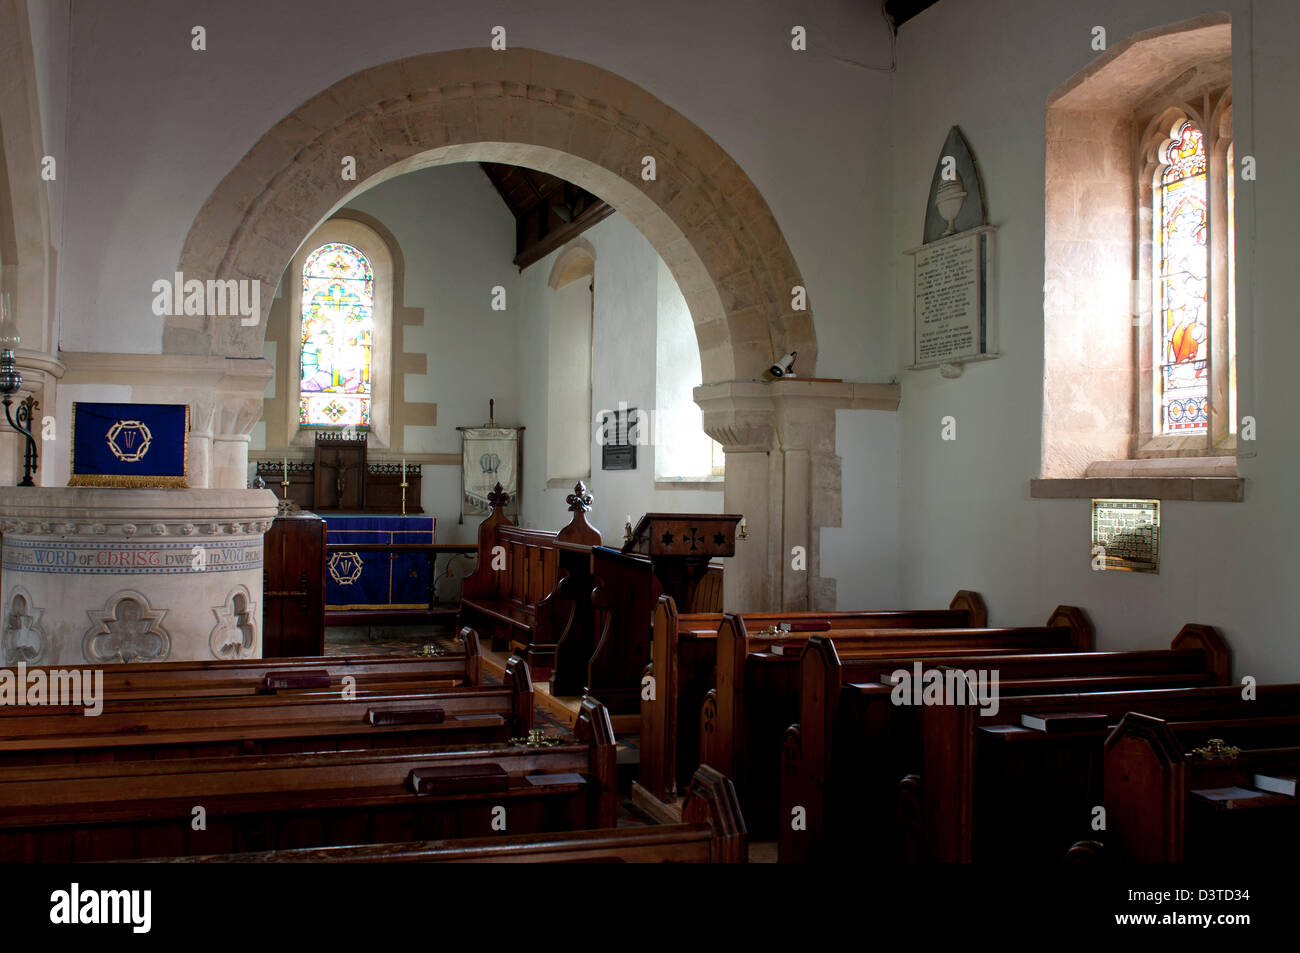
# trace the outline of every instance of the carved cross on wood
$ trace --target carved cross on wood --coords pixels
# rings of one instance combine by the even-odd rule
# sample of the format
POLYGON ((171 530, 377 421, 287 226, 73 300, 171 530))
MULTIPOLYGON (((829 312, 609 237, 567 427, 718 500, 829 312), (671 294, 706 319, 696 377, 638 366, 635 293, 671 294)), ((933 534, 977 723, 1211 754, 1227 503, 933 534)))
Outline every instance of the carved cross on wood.
POLYGON ((336 473, 335 482, 335 487, 338 497, 341 503, 347 483, 347 472, 356 469, 356 465, 347 463, 341 460, 339 452, 335 449, 332 461, 326 461, 322 455, 321 465, 326 468, 332 470, 336 473))

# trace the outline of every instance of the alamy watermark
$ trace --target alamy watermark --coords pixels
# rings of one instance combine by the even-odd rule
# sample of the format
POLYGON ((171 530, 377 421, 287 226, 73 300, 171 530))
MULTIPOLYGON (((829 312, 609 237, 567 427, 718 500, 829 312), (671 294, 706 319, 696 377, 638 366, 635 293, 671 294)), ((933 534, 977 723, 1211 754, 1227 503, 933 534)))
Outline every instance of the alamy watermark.
POLYGON ((59 925, 95 924, 130 924, 134 933, 149 933, 151 928, 152 891, 147 889, 98 890, 84 889, 74 881, 67 890, 56 890, 51 893, 50 923, 59 925))
POLYGON ((925 669, 918 660, 911 670, 899 669, 889 674, 892 683, 891 700, 895 705, 970 705, 979 707, 981 716, 993 717, 1000 708, 997 670, 925 669))
POLYGON ((183 273, 176 272, 173 280, 159 279, 151 285, 155 296, 152 305, 153 313, 158 316, 239 316, 241 326, 254 326, 260 321, 260 281, 255 279, 184 279, 183 273))
POLYGON ((0 706, 52 706, 83 707, 85 716, 97 716, 102 713, 104 696, 103 682, 104 670, 45 668, 28 669, 25 662, 19 662, 15 669, 0 669, 0 706))

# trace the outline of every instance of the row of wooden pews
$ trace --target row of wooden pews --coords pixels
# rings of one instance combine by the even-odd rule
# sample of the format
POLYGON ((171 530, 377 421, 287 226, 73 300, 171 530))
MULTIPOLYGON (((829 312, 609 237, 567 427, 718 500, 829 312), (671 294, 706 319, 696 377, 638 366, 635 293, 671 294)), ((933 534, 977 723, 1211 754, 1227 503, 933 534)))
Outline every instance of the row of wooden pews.
POLYGON ((720 773, 701 765, 686 791, 680 823, 498 837, 318 848, 173 858, 177 861, 203 862, 342 863, 433 863, 498 862, 521 863, 744 863, 747 859, 747 838, 733 786, 720 773))
MULTIPOLYGON (((778 834, 782 860, 830 860, 870 844, 888 846, 903 856, 954 861, 975 859, 968 846, 958 846, 971 836, 977 796, 960 775, 982 739, 1004 739, 1003 729, 1020 728, 1020 716, 1050 710, 1050 698, 1072 699, 1075 707, 1085 707, 1075 693, 1100 692, 1121 695, 1138 690, 1222 685, 1228 679, 1229 655, 1221 636, 1211 627, 1188 625, 1175 636, 1170 649, 1157 651, 976 654, 865 659, 842 658, 832 640, 814 636, 801 659, 800 720, 786 731, 781 744, 781 818, 801 817, 804 826, 783 823, 778 834), (997 672, 998 709, 993 713, 975 703, 897 704, 895 672, 914 672, 919 667, 938 672, 963 685, 962 699, 978 698, 966 672, 997 672)), ((1001 822, 1056 810, 1042 795, 1046 774, 1027 770, 1022 779, 1032 794, 999 811, 985 810, 989 831, 1002 831, 1001 822)), ((1093 794, 1070 786, 1084 779, 1067 771, 1060 777, 1063 793, 1088 799, 1093 794)), ((1091 813, 1073 814, 1067 808, 1060 816, 1086 830, 1091 813)), ((1032 743, 1056 736, 1025 727, 1021 736, 1032 743)), ((1026 823, 1025 840, 1045 846, 1041 828, 1031 833, 1026 823)), ((997 855, 1006 849, 1006 837, 991 834, 997 855)), ((1057 853, 1058 860, 1070 843, 1069 835, 1057 853)))
POLYGON ((1094 652, 1092 628, 1081 610, 1062 606, 1040 627, 990 628, 978 595, 962 592, 947 610, 888 612, 678 614, 668 597, 656 605, 641 722, 641 763, 633 798, 653 816, 672 819, 677 780, 702 763, 733 779, 752 835, 776 838, 781 861, 841 862, 875 847, 909 860, 945 862, 1226 859, 1248 838, 1262 856, 1300 836, 1294 784, 1300 762, 1300 686, 1258 686, 1257 695, 1230 684, 1231 651, 1213 626, 1186 624, 1163 650, 1094 652), (949 692, 930 699, 919 692, 923 674, 949 692))
MULTIPOLYGON (((1158 851, 1138 846, 1163 827, 1142 818, 1169 814, 1171 789, 1151 784, 1155 759, 1125 765, 1135 725, 1159 721, 1168 727, 1160 753, 1176 771, 1181 766, 1236 762, 1216 755, 1215 737, 1231 746, 1256 750, 1242 764, 1256 757, 1267 759, 1272 748, 1293 749, 1300 724, 1300 685, 1260 685, 1249 691, 1240 686, 1159 688, 1141 691, 1089 692, 1006 698, 995 717, 978 719, 960 705, 925 710, 922 720, 922 767, 919 782, 922 856, 949 861, 984 861, 996 856, 1057 860, 1069 854, 1113 856, 1127 860, 1175 859, 1179 853, 1167 844, 1158 851), (1055 715, 1061 723, 1041 730, 1024 726, 1025 715, 1050 722, 1055 715), (1105 810, 1104 827, 1096 829, 1098 807, 1105 810), (1199 747, 1206 753, 1189 757, 1199 747)), ((1277 833, 1295 836, 1287 819, 1277 833)), ((1218 841, 1218 850, 1231 851, 1232 841, 1218 841)), ((1231 798, 1218 809, 1232 810, 1231 798)), ((1202 798, 1212 811, 1213 799, 1202 798)))
POLYGON ((103 711, 88 718, 81 708, 7 707, 0 709, 0 861, 109 861, 340 848, 402 856, 429 852, 427 859, 488 860, 613 857, 626 837, 629 856, 669 860, 733 861, 744 858, 746 833, 730 782, 716 773, 702 775, 690 814, 676 830, 635 837, 617 829, 616 749, 609 713, 593 696, 584 699, 572 733, 543 739, 534 731, 532 678, 525 660, 511 657, 502 687, 482 685, 476 633, 464 629, 460 653, 413 659, 351 657, 104 667, 103 711))
MULTIPOLYGON (((774 833, 782 733, 798 715, 801 687, 800 660, 814 632, 783 632, 749 635, 744 615, 727 615, 717 631, 716 687, 707 691, 699 713, 700 760, 736 780, 742 802, 755 833, 774 833)), ((827 620, 799 619, 804 625, 817 626, 845 657, 866 660, 907 655, 912 658, 960 654, 1007 655, 1033 651, 1083 652, 1092 645, 1092 628, 1077 608, 1059 606, 1043 627, 993 627, 921 628, 922 618, 912 618, 913 627, 880 627, 870 617, 853 627, 830 627, 827 620)))
MULTIPOLYGON (((661 596, 655 604, 651 629, 650 662, 644 669, 641 705, 639 777, 632 792, 646 806, 675 800, 679 778, 687 778, 701 761, 701 713, 707 696, 716 686, 719 637, 726 616, 720 613, 679 613, 671 596, 661 596)), ((988 617, 982 600, 975 592, 960 591, 947 609, 912 611, 848 611, 828 613, 747 613, 736 617, 744 630, 728 625, 726 636, 734 646, 738 631, 768 632, 779 626, 787 626, 786 643, 811 626, 812 631, 832 630, 983 627, 988 617)), ((760 648, 778 644, 771 641, 758 643, 760 648)), ((732 671, 734 663, 723 666, 732 671)))
MULTIPOLYGON (((102 675, 104 698, 113 700, 270 694, 290 690, 344 688, 396 690, 479 685, 481 677, 481 653, 477 631, 463 628, 460 634, 461 649, 438 656, 403 657, 355 655, 120 664, 114 663, 77 666, 78 672, 102 675)), ((0 707, 0 717, 28 709, 0 707)))

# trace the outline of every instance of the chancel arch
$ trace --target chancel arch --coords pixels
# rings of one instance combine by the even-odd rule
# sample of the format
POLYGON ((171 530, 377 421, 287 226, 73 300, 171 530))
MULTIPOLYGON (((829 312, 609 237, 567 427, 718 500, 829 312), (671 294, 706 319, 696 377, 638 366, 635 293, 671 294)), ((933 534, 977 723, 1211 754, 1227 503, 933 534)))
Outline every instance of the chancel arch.
MULTIPOLYGON (((463 50, 428 54, 377 66, 336 83, 270 129, 209 197, 189 231, 178 266, 187 275, 259 279, 272 288, 305 236, 352 196, 389 177, 429 165, 458 161, 498 162, 523 165, 560 176, 610 202, 645 234, 669 266, 686 296, 699 335, 705 382, 759 378, 775 354, 796 349, 809 373, 815 365, 816 343, 811 310, 794 311, 789 289, 804 282, 767 204, 743 171, 701 129, 635 85, 597 67, 531 49, 502 51, 463 50), (344 156, 356 158, 357 180, 344 179, 339 166, 344 156), (655 157, 655 179, 642 179, 643 158, 655 157)), ((264 295, 262 321, 253 329, 197 317, 170 316, 164 333, 164 352, 259 357, 270 295, 264 295)))
MULTIPOLYGON (((776 355, 797 350, 803 375, 815 375, 817 348, 811 308, 791 296, 793 287, 807 287, 768 204, 741 168, 703 130, 635 84, 591 65, 530 49, 448 51, 383 64, 346 78, 309 100, 266 132, 209 197, 190 227, 177 267, 188 276, 252 279, 272 288, 308 236, 353 197, 394 176, 456 161, 514 164, 556 175, 605 200, 638 228, 662 258, 686 300, 700 353, 703 426, 726 450, 725 510, 745 513, 752 536, 769 541, 737 556, 726 586, 745 585, 732 604, 834 605, 834 581, 819 578, 820 527, 839 525, 839 463, 833 449, 834 407, 896 406, 896 390, 864 399, 846 385, 825 393, 774 387, 764 376, 776 355), (792 572, 782 555, 793 546, 807 547, 809 571, 792 572), (344 158, 355 160, 356 180, 341 175, 344 158), (646 156, 654 158, 654 176, 643 176, 646 156), (814 500, 811 486, 836 488, 814 500)), ((271 294, 262 294, 262 316, 255 326, 191 316, 168 316, 162 340, 165 354, 261 357, 271 294)))

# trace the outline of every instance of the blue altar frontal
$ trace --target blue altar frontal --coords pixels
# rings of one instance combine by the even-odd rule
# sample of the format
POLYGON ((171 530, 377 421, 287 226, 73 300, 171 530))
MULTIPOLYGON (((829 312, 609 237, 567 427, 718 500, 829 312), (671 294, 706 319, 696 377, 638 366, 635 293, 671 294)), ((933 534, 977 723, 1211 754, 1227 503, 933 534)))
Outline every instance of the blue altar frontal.
MULTIPOLYGON (((355 553, 333 552, 327 558, 326 610, 381 609, 414 609, 428 607, 431 564, 429 557, 423 554, 368 552, 355 553)), ((434 543, 435 518, 418 516, 326 516, 327 544, 434 543)))

